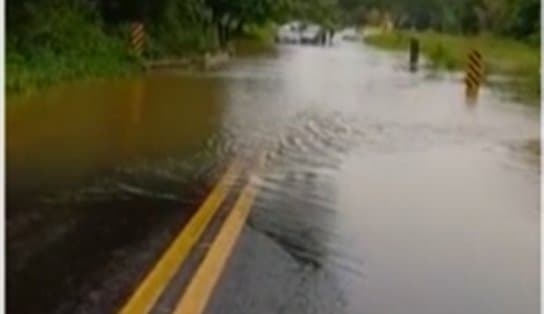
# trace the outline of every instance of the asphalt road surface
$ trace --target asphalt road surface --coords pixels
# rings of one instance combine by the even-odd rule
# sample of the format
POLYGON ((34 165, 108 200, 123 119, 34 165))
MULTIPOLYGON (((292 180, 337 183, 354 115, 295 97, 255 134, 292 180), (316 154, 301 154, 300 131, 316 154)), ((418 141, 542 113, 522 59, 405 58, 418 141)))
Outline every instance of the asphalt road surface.
POLYGON ((7 248, 8 312, 13 313, 103 313, 114 312, 193 213, 230 157, 266 148, 268 155, 266 170, 254 180, 259 191, 246 223, 207 306, 206 313, 323 313, 416 314, 455 313, 536 314, 539 308, 539 110, 515 102, 499 90, 482 89, 477 105, 466 105, 460 73, 439 73, 424 68, 414 74, 408 71, 408 56, 403 53, 388 53, 360 44, 339 42, 330 47, 280 46, 271 51, 239 56, 223 69, 210 72, 169 70, 134 79, 78 84, 58 87, 29 98, 11 100, 7 112, 7 248))

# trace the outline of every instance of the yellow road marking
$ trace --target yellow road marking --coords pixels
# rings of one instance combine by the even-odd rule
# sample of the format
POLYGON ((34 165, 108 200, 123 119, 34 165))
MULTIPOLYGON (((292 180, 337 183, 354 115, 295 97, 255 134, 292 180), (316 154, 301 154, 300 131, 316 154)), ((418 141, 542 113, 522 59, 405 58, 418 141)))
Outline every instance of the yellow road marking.
MULTIPOLYGON (((199 314, 203 312, 218 280, 232 251, 234 245, 246 220, 257 192, 257 188, 250 182, 244 188, 226 220, 210 248, 205 258, 200 265, 190 282, 184 294, 178 302, 174 310, 174 314, 199 314)), ((264 159, 260 158, 259 163, 261 169, 264 159)))
POLYGON ((141 283, 127 302, 119 312, 123 314, 148 313, 151 309, 174 274, 188 255, 190 250, 204 231, 228 193, 231 183, 237 179, 241 171, 241 166, 239 162, 235 161, 229 167, 224 175, 192 218, 187 225, 181 232, 141 283))

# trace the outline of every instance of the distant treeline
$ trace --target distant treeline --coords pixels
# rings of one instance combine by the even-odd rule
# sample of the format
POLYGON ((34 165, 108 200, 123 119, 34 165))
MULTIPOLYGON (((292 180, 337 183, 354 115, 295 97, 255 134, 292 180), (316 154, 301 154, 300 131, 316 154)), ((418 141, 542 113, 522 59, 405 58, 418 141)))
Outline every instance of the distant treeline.
POLYGON ((260 22, 267 16, 274 13, 275 1, 259 0, 257 6, 251 5, 253 1, 179 0, 6 0, 7 18, 6 25, 8 47, 24 51, 27 45, 43 45, 61 49, 68 49, 74 36, 82 38, 89 36, 87 32, 89 27, 94 26, 98 32, 115 37, 128 36, 128 23, 139 21, 145 23, 150 53, 175 53, 182 49, 199 50, 209 49, 213 45, 223 44, 224 36, 239 30, 247 23, 260 22))
POLYGON ((294 19, 318 23, 330 27, 346 24, 367 24, 387 13, 397 27, 425 29, 430 28, 446 32, 471 33, 486 31, 534 43, 539 43, 540 19, 540 0, 6 0, 6 82, 8 91, 18 90, 59 80, 98 76, 125 71, 135 64, 136 57, 127 48, 130 22, 137 21, 144 23, 146 33, 145 58, 154 58, 201 53, 207 51, 224 48, 231 39, 238 36, 247 36, 264 25, 278 24, 294 19))
POLYGON ((96 41, 101 32, 109 36, 127 36, 127 24, 137 20, 145 23, 149 42, 148 53, 160 55, 190 50, 200 51, 223 45, 233 36, 241 35, 247 26, 262 25, 271 21, 280 23, 295 18, 331 25, 354 23, 361 24, 372 23, 386 12, 396 26, 402 28, 432 29, 452 33, 474 33, 485 31, 538 43, 540 28, 540 0, 6 0, 7 51, 17 51, 23 54, 37 46, 58 50, 67 49, 73 41, 96 41), (90 30, 91 26, 95 26, 95 31, 90 30))
POLYGON ((428 29, 451 33, 472 34, 483 32, 490 32, 496 34, 526 41, 538 45, 540 38, 540 0, 338 0, 347 20, 359 24, 374 23, 377 17, 383 16, 384 11, 388 13, 396 27, 403 28, 415 28, 419 30, 428 29))

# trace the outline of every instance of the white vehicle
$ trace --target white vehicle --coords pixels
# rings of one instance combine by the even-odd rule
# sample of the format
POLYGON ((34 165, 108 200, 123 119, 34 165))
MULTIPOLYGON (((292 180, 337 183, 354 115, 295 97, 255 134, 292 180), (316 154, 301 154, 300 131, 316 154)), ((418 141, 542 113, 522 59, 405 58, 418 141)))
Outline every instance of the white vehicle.
POLYGON ((303 29, 301 33, 301 43, 304 43, 317 44, 320 38, 318 37, 320 36, 322 31, 321 27, 320 27, 316 25, 309 25, 303 29))
POLYGON ((300 33, 297 31, 292 29, 291 25, 286 25, 281 27, 280 28, 276 36, 276 41, 280 43, 299 43, 300 41, 300 33))
POLYGON ((298 21, 295 21, 285 25, 287 27, 292 31, 295 32, 300 32, 301 28, 303 27, 303 23, 302 23, 298 21))

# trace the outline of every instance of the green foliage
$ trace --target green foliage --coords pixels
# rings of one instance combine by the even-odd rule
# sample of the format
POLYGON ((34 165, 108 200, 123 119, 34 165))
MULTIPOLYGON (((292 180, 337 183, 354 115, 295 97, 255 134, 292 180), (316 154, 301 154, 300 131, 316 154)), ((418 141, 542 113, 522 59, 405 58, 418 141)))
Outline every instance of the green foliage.
POLYGON ((290 8, 291 0, 203 0, 205 5, 210 11, 210 17, 212 25, 216 28, 217 34, 218 42, 221 47, 225 47, 233 35, 241 35, 247 25, 254 25, 261 26, 272 20, 282 20, 290 8))
POLYGON ((141 58, 134 55, 129 47, 130 23, 137 21, 145 24, 145 58, 157 58, 201 54, 225 45, 232 35, 240 36, 245 32, 255 37, 270 36, 270 21, 283 19, 290 11, 293 0, 7 0, 6 6, 7 12, 6 87, 8 92, 28 90, 58 81, 121 74, 137 69, 141 58))
MULTIPOLYGON (((352 8, 362 7, 366 13, 365 23, 371 22, 369 13, 376 9, 393 15, 397 28, 420 30, 417 34, 421 41, 421 49, 432 62, 434 67, 450 69, 460 68, 465 65, 467 50, 472 47, 478 47, 484 54, 488 73, 505 74, 512 78, 510 83, 520 95, 533 100, 538 99, 540 92, 540 0, 360 0, 339 0, 344 9, 358 12, 352 8)), ((408 49, 408 32, 402 31, 395 34, 378 34, 367 39, 368 42, 382 47, 394 49, 408 49)))
POLYGON ((205 7, 203 1, 197 0, 161 0, 149 3, 149 13, 144 20, 146 27, 147 43, 146 56, 153 58, 177 56, 204 52, 215 47, 215 38, 212 29, 209 25, 209 9, 205 7))
POLYGON ((414 27, 420 30, 431 29, 449 33, 462 33, 470 35, 482 32, 489 32, 526 41, 535 45, 539 45, 540 25, 540 0, 458 0, 454 1, 448 0, 338 0, 341 7, 344 10, 347 22, 360 21, 368 22, 368 19, 360 17, 361 12, 370 12, 375 9, 392 14, 398 28, 410 28, 414 27))
POLYGON ((150 28, 146 44, 146 56, 152 59, 196 54, 200 54, 206 51, 215 49, 215 35, 211 29, 187 28, 175 27, 177 28, 171 28, 166 25, 157 25, 150 28))
POLYGON ((145 58, 156 58, 200 54, 226 44, 232 34, 239 35, 250 26, 260 30, 272 20, 281 20, 290 9, 291 0, 23 0, 6 0, 7 15, 6 84, 8 92, 26 90, 58 81, 125 73, 137 68, 140 59, 130 52, 129 42, 130 32, 129 25, 136 20, 145 24, 145 58))
POLYGON ((338 24, 340 17, 340 13, 337 0, 294 0, 292 4, 292 11, 291 13, 293 18, 299 19, 323 25, 330 28, 338 24))
POLYGON ((94 77, 117 73, 123 73, 134 69, 135 58, 127 53, 126 44, 124 40, 118 37, 107 35, 102 29, 99 21, 92 7, 82 5, 78 3, 55 1, 53 5, 40 2, 31 4, 27 3, 21 10, 19 17, 25 23, 8 25, 8 33, 6 55, 6 88, 8 92, 15 91, 22 91, 46 85, 52 82, 77 78, 94 77))
POLYGON ((156 58, 199 54, 217 48, 219 44, 218 23, 230 33, 237 33, 252 25, 259 29, 259 25, 266 25, 272 19, 280 19, 282 15, 287 12, 290 0, 239 0, 233 1, 219 0, 42 0, 7 0, 6 7, 7 11, 6 88, 8 92, 24 91, 59 81, 122 74, 138 69, 140 58, 134 55, 129 47, 130 23, 136 21, 144 22, 145 28, 145 47, 144 58, 156 58))
MULTIPOLYGON (((434 67, 446 69, 464 69, 468 52, 472 48, 476 48, 483 52, 486 74, 501 74, 508 75, 511 79, 510 83, 515 89, 518 95, 532 101, 537 100, 540 94, 540 52, 538 48, 522 42, 486 33, 475 36, 458 36, 429 31, 414 33, 420 41, 422 53, 426 55, 434 67)), ((409 39, 413 34, 409 32, 394 32, 392 33, 377 33, 366 38, 366 42, 383 48, 408 51, 409 39)))
POLYGON ((442 42, 438 42, 428 47, 428 57, 434 61, 434 65, 438 67, 442 67, 450 70, 455 68, 457 66, 456 61, 453 56, 449 53, 447 49, 442 42))
MULTIPOLYGON (((41 86, 56 81, 123 73, 137 68, 139 58, 131 54, 128 45, 129 23, 139 21, 145 23, 146 39, 145 58, 156 58, 198 54, 221 47, 225 48, 233 37, 250 37, 262 40, 273 33, 273 21, 282 22, 292 18, 314 22, 330 27, 338 25, 341 19, 354 23, 378 23, 386 13, 392 16, 397 27, 433 29, 452 34, 462 33, 473 34, 487 32, 522 40, 536 48, 540 45, 540 0, 287 0, 6 0, 7 18, 6 56, 7 90, 12 91, 41 86)), ((451 68, 458 64, 457 54, 449 54, 448 43, 432 45, 426 52, 441 66, 451 68)), ((406 44, 401 37, 394 41, 382 43, 388 45, 406 44)), ((505 67, 509 62, 502 62, 491 67, 505 67)))

